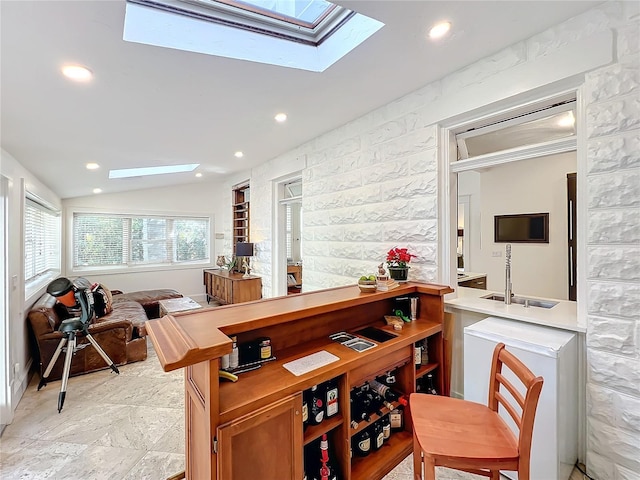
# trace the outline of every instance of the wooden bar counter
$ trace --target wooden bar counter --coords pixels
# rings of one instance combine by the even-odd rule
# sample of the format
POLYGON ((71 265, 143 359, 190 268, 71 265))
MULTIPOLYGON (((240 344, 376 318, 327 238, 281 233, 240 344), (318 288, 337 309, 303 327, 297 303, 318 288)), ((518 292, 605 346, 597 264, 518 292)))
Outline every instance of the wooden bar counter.
POLYGON ((405 409, 404 430, 393 434, 383 447, 364 458, 350 455, 351 437, 365 428, 366 422, 357 428, 351 428, 349 390, 390 370, 396 369, 396 388, 406 395, 416 390, 416 380, 432 372, 439 393, 449 395, 443 380, 443 349, 444 295, 454 290, 447 286, 409 282, 387 292, 361 293, 356 285, 170 315, 146 322, 146 327, 164 371, 185 368, 185 424, 186 479, 251 480, 258 479, 299 480, 303 478, 303 447, 327 433, 342 480, 373 480, 382 478, 411 452, 410 407, 405 409), (273 359, 255 370, 240 374, 237 382, 222 381, 218 375, 221 357, 232 350, 231 336, 236 336, 239 344, 265 337, 270 337, 273 359), (302 391, 335 378, 338 384, 339 413, 317 425, 303 429, 302 412, 302 391), (358 352, 330 339, 329 335, 340 331, 353 332, 371 326, 393 333, 394 337, 362 352, 358 352), (394 298, 405 296, 418 296, 418 318, 397 331, 386 325, 383 316, 393 314, 394 298), (284 368, 284 364, 321 351, 337 356, 338 360, 297 376, 284 368), (428 338, 429 364, 415 369, 413 343, 428 338))

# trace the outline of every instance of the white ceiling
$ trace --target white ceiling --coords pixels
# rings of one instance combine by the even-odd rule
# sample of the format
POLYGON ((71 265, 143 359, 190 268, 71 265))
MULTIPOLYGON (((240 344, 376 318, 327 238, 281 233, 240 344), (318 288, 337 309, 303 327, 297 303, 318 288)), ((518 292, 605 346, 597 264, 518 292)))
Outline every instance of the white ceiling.
POLYGON ((251 168, 462 67, 597 5, 600 1, 344 1, 340 4, 386 23, 379 32, 323 73, 318 73, 130 43, 122 40, 125 4, 123 0, 95 1, 0 1, 1 29, 1 146, 62 198, 90 195, 96 186, 106 193, 206 181, 251 168), (108 169, 178 164, 201 163, 202 179, 188 173, 108 180, 108 169), (73 84, 59 73, 64 63, 83 63, 95 73, 89 84, 73 84), (453 23, 451 36, 437 43, 426 39, 426 33, 432 24, 445 18, 453 23), (290 116, 286 124, 276 124, 272 117, 281 110, 290 116), (99 162, 101 169, 90 172, 83 167, 88 162, 99 162), (241 149, 246 156, 239 160, 232 155, 241 149))

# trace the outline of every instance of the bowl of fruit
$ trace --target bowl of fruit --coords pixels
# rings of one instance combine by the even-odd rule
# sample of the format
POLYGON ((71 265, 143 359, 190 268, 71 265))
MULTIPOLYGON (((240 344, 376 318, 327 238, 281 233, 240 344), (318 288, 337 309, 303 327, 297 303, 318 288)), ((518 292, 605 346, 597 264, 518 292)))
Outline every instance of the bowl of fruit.
POLYGON ((376 277, 373 274, 368 276, 361 276, 358 282, 358 286, 363 293, 371 293, 376 291, 377 287, 376 277))

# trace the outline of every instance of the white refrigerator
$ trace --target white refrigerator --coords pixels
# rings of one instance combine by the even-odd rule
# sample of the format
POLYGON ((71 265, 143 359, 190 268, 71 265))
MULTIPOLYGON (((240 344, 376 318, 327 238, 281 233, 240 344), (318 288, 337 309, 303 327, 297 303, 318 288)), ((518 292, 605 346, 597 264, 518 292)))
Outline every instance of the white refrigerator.
MULTIPOLYGON (((464 328, 464 399, 487 404, 491 361, 495 345, 501 342, 535 374, 543 377, 544 381, 539 401, 534 424, 531 455, 531 480, 568 480, 578 456, 578 394, 577 339, 575 333, 563 330, 494 317, 491 317, 464 328)), ((507 412, 500 408, 500 414, 515 432, 515 425, 507 412)), ((517 472, 500 472, 510 478, 517 480, 517 472)))

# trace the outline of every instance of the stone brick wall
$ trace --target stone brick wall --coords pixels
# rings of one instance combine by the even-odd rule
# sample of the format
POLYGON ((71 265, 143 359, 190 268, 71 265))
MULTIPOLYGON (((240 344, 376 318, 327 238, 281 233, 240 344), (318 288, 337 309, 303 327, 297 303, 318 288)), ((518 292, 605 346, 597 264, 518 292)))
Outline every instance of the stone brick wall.
POLYGON ((586 77, 584 92, 586 108, 587 166, 586 198, 587 222, 587 270, 581 279, 586 277, 587 287, 587 465, 590 474, 598 479, 640 479, 640 25, 636 14, 635 21, 628 21, 623 8, 618 18, 612 19, 617 59, 616 63, 589 73, 586 77))
MULTIPOLYGON (((521 89, 523 67, 542 65, 558 50, 595 34, 613 35, 616 61, 585 75, 586 126, 583 136, 586 142, 587 184, 579 201, 586 204, 587 268, 578 272, 578 281, 586 285, 587 335, 587 469, 597 480, 640 480, 640 162, 639 38, 640 18, 636 2, 609 2, 482 60, 315 139, 252 171, 251 225, 252 239, 257 245, 256 272, 264 276, 265 296, 271 296, 271 255, 273 208, 273 181, 281 172, 303 171, 303 218, 304 288, 309 290, 353 283, 355 278, 375 269, 391 246, 406 246, 420 257, 412 262, 411 279, 437 282, 439 237, 437 218, 439 197, 448 194, 439 190, 437 122, 524 91, 505 91, 505 86, 521 89)), ((563 64, 557 68, 569 76, 583 73, 563 64)))

